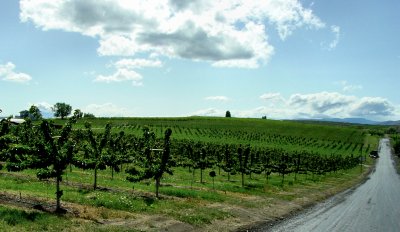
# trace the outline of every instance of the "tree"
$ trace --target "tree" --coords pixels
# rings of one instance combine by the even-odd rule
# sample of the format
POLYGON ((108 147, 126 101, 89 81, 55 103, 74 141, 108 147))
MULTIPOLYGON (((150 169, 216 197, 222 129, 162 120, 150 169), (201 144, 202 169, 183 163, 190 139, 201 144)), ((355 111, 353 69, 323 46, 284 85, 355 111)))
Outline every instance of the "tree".
POLYGON ((20 118, 26 119, 24 118, 29 118, 29 114, 30 115, 28 110, 24 110, 19 112, 20 114, 20 118))
POLYGON ((272 173, 273 164, 272 166, 271 162, 272 152, 270 150, 266 150, 264 153, 264 155, 262 157, 262 167, 265 174, 266 180, 268 184, 269 175, 272 173))
POLYGON ((290 173, 290 169, 291 163, 289 161, 289 155, 285 152, 283 153, 282 153, 280 158, 281 158, 279 163, 277 167, 277 171, 282 175, 282 181, 281 183, 283 187, 284 183, 285 174, 289 174, 290 173))
POLYGON ((126 153, 124 141, 124 132, 122 131, 114 138, 111 137, 109 141, 109 145, 105 156, 104 157, 105 164, 111 169, 111 172, 112 180, 114 175, 114 171, 116 172, 120 172, 121 168, 120 167, 123 161, 123 153, 126 153))
POLYGON ((208 169, 209 164, 208 157, 208 153, 205 146, 199 151, 199 160, 198 165, 200 169, 200 183, 203 183, 203 172, 207 167, 208 169))
POLYGON ((209 174, 209 175, 212 179, 213 183, 213 190, 215 190, 214 180, 216 176, 216 172, 215 171, 211 171, 209 174))
POLYGON ((84 114, 83 113, 80 109, 75 109, 74 114, 73 112, 73 117, 77 120, 82 118, 84 114))
POLYGON ((71 114, 72 108, 69 104, 63 103, 56 103, 52 108, 53 113, 54 111, 54 116, 57 117, 61 117, 61 119, 63 119, 69 115, 71 114))
POLYGON ((111 124, 109 123, 106 124, 104 133, 96 137, 93 132, 91 128, 91 124, 87 122, 85 124, 86 132, 86 136, 88 143, 84 145, 84 157, 76 157, 75 165, 84 169, 94 169, 94 180, 93 187, 95 191, 97 188, 97 173, 98 169, 103 170, 106 168, 103 150, 105 150, 106 146, 109 141, 111 130, 111 124))
POLYGON ((8 119, 4 119, 6 120, 1 120, 0 125, 0 136, 2 136, 8 134, 10 131, 10 120, 8 119))
POLYGON ((43 134, 44 140, 44 144, 39 144, 38 149, 38 155, 37 160, 34 164, 36 168, 40 168, 36 176, 40 179, 56 178, 56 202, 57 200, 56 212, 62 212, 61 204, 60 203, 60 199, 64 192, 60 188, 60 183, 62 180, 62 176, 65 170, 72 161, 74 146, 73 142, 69 138, 72 131, 72 124, 70 120, 63 128, 59 136, 52 136, 51 128, 48 122, 44 120, 41 125, 40 129, 43 134))
POLYGON ((83 118, 95 118, 95 115, 91 113, 84 113, 83 116, 83 118))
POLYGON ((239 172, 241 172, 242 187, 244 187, 245 183, 244 182, 244 175, 248 173, 249 172, 248 168, 248 164, 250 152, 250 148, 248 145, 244 150, 240 147, 238 148, 238 152, 239 166, 237 167, 239 172))
MULTIPOLYGON (((137 182, 142 180, 149 179, 153 178, 156 183, 156 197, 159 198, 159 190, 160 182, 162 177, 165 172, 171 175, 173 174, 171 169, 170 158, 170 137, 172 133, 172 130, 168 128, 165 132, 164 143, 164 147, 162 151, 161 157, 154 154, 155 151, 159 151, 159 149, 152 149, 149 147, 145 147, 144 154, 146 158, 144 162, 144 169, 139 168, 134 166, 127 169, 126 171, 128 174, 127 180, 133 182, 137 182)), ((152 134, 145 131, 144 135, 146 140, 146 136, 150 136, 152 134)))
POLYGON ((32 105, 29 110, 29 117, 33 120, 40 120, 42 119, 42 115, 40 110, 37 106, 33 105, 32 105))
POLYGON ((223 170, 228 174, 228 181, 230 181, 230 177, 231 173, 235 174, 235 168, 234 170, 235 165, 235 161, 232 156, 232 154, 228 145, 225 145, 224 158, 223 170))
POLYGON ((231 116, 231 114, 229 110, 227 111, 226 112, 225 117, 230 118, 231 116))
POLYGON ((72 130, 72 125, 70 121, 64 126, 61 132, 57 137, 53 135, 58 131, 54 131, 48 121, 43 120, 39 128, 37 128, 37 134, 34 141, 30 144, 11 144, 6 154, 7 166, 6 165, 8 171, 19 171, 30 168, 38 170, 37 176, 40 180, 52 178, 56 178, 56 212, 64 212, 61 207, 60 200, 63 193, 60 189, 60 183, 62 180, 62 176, 65 170, 72 160, 74 144, 70 138, 70 134, 72 130))

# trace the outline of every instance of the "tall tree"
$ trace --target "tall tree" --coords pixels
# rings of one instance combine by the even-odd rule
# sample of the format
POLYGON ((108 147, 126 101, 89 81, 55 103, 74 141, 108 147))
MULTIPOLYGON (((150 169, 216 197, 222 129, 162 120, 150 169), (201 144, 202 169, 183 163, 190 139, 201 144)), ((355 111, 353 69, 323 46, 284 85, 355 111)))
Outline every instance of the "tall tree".
POLYGON ((77 119, 77 120, 82 118, 84 114, 83 113, 80 109, 75 109, 73 115, 74 118, 77 119))
POLYGON ((53 113, 54 111, 54 116, 57 117, 61 117, 61 119, 63 119, 69 115, 71 114, 72 108, 69 104, 63 103, 56 103, 52 108, 53 113))
POLYGON ((37 106, 33 105, 29 108, 29 115, 32 120, 40 120, 42 119, 42 115, 40 110, 37 106))
POLYGON ((229 110, 227 111, 226 112, 225 117, 230 118, 231 116, 231 114, 229 110))

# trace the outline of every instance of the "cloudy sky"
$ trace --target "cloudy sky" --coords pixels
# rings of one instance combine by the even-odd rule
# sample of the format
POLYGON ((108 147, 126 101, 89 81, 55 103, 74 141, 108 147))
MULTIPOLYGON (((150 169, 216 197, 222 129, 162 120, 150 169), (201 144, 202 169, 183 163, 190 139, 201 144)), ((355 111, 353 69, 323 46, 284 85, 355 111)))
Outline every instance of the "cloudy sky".
POLYGON ((375 120, 400 120, 400 13, 400 2, 396 0, 196 0, 189 1, 183 0, 51 0, 1 0, 0 5, 0 100, 1 117, 16 114, 34 104, 46 112, 57 102, 65 102, 85 112, 93 113, 97 116, 179 116, 202 115, 224 116, 226 110, 230 110, 234 117, 260 117, 264 115, 270 118, 281 119, 293 118, 360 117, 375 120))

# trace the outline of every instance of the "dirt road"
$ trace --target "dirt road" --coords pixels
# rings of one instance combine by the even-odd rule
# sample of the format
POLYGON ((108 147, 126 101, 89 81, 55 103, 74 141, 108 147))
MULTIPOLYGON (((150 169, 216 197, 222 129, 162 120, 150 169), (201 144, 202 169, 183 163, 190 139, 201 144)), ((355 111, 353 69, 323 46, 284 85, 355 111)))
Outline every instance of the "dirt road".
POLYGON ((380 141, 379 153, 380 157, 376 165, 376 169, 367 181, 356 189, 347 191, 336 196, 323 203, 316 206, 305 212, 283 222, 271 228, 266 228, 261 231, 272 231, 276 232, 285 231, 307 232, 312 231, 358 231, 362 232, 375 231, 383 231, 387 232, 392 231, 400 231, 400 179, 393 165, 390 146, 388 138, 380 141))

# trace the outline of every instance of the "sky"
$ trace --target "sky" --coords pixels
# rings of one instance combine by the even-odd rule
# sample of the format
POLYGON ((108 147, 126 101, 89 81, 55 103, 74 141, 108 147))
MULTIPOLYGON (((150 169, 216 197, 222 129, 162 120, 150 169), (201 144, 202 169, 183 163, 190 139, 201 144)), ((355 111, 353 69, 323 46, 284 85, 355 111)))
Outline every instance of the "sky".
POLYGON ((372 120, 400 120, 400 95, 398 91, 400 80, 400 1, 394 0, 212 0, 112 0, 19 0, 1 0, 0 5, 0 101, 1 117, 17 114, 35 104, 47 116, 56 102, 64 102, 76 109, 102 117, 128 116, 153 117, 169 117, 198 115, 223 116, 228 109, 234 117, 266 117, 274 119, 323 118, 364 118, 372 120))

